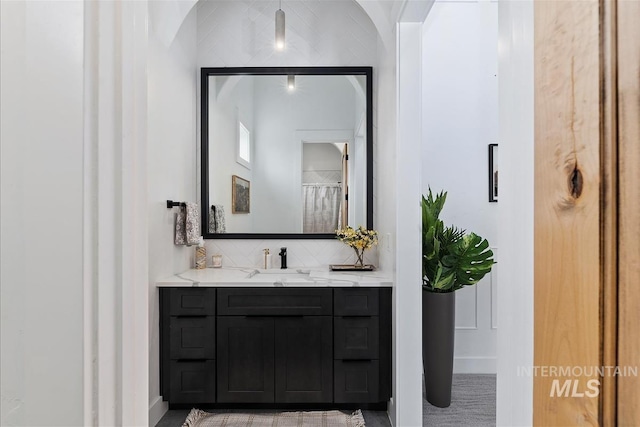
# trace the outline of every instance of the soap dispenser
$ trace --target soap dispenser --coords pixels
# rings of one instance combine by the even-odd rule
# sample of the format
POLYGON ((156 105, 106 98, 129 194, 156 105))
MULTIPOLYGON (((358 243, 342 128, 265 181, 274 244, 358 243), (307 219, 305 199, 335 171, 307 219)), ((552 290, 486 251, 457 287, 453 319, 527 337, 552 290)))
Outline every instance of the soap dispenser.
POLYGON ((270 254, 270 250, 267 248, 266 248, 262 251, 264 252, 263 267, 265 269, 270 269, 271 267, 271 259, 272 255, 270 254))

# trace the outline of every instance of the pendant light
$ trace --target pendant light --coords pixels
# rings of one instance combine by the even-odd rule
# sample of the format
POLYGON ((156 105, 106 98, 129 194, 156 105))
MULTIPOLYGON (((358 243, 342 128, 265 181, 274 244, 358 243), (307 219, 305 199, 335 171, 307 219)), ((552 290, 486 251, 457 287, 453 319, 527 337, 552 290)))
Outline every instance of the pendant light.
POLYGON ((288 75, 287 78, 287 87, 289 91, 291 91, 295 90, 295 75, 288 75))
POLYGON ((280 1, 280 5, 278 9, 275 14, 275 47, 277 51, 283 51, 285 46, 285 14, 281 7, 281 0, 280 1))

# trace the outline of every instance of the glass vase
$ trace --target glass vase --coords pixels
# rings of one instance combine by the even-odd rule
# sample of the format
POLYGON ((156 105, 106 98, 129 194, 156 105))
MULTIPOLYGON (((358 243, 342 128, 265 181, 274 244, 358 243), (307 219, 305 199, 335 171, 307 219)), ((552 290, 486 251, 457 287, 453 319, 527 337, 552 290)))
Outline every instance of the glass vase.
POLYGON ((353 248, 356 254, 356 261, 354 265, 357 268, 364 268, 364 258, 363 260, 364 254, 364 248, 360 249, 355 247, 353 248))

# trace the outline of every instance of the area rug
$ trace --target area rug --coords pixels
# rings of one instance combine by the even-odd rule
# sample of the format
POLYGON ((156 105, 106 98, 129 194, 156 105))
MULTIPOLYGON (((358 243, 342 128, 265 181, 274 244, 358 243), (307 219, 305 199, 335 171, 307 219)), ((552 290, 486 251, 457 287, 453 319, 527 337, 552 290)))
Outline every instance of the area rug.
POLYGON ((360 410, 349 414, 337 411, 287 412, 259 413, 210 413, 197 409, 192 409, 182 426, 185 427, 302 427, 365 427, 364 419, 360 410))

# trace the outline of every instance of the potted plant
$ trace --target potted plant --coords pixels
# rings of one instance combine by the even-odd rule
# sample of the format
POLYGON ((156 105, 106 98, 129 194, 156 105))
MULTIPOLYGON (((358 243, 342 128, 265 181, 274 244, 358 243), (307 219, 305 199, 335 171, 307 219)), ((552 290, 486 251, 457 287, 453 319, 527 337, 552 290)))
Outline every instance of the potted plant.
POLYGON ((490 271, 494 262, 493 253, 489 248, 489 241, 474 233, 469 233, 454 226, 445 226, 439 216, 446 200, 447 192, 441 192, 434 197, 430 188, 427 197, 422 196, 422 229, 423 325, 423 365, 425 377, 426 396, 428 401, 436 407, 449 407, 451 400, 451 388, 453 364, 455 321, 455 291, 466 286, 475 285, 490 271))

